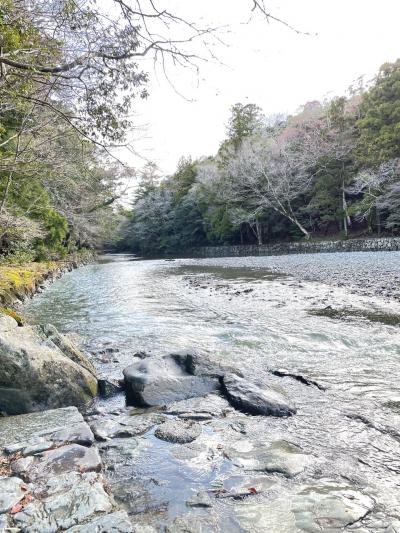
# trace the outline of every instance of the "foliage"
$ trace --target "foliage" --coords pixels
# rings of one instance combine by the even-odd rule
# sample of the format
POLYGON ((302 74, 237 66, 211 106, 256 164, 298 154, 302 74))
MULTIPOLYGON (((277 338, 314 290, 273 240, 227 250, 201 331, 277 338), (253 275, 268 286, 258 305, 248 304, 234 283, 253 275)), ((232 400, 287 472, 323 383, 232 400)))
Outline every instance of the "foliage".
POLYGON ((124 225, 124 238, 121 245, 145 254, 180 253, 193 247, 206 244, 249 243, 325 236, 329 233, 347 237, 352 234, 389 232, 393 234, 400 231, 400 61, 384 65, 368 90, 350 93, 350 97, 339 97, 327 102, 309 102, 293 116, 264 117, 260 108, 253 104, 235 104, 232 108, 227 133, 216 156, 193 161, 189 158, 180 160, 177 170, 172 176, 142 181, 128 221, 124 225))

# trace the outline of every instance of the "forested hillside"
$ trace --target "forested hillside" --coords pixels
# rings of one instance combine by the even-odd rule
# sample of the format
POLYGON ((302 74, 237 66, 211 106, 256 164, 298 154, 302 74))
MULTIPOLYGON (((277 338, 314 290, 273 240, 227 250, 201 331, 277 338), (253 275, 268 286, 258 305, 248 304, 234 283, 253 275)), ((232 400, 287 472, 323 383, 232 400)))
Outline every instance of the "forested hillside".
POLYGON ((217 154, 194 161, 189 158, 182 158, 173 176, 161 177, 154 165, 146 165, 129 220, 125 225, 122 246, 144 254, 175 253, 194 246, 228 243, 264 243, 272 241, 333 237, 345 238, 367 234, 398 234, 400 227, 400 59, 396 63, 383 65, 373 81, 366 87, 352 88, 347 96, 338 97, 326 102, 309 102, 295 115, 266 117, 256 104, 237 104, 232 107, 226 138, 221 144, 217 154))

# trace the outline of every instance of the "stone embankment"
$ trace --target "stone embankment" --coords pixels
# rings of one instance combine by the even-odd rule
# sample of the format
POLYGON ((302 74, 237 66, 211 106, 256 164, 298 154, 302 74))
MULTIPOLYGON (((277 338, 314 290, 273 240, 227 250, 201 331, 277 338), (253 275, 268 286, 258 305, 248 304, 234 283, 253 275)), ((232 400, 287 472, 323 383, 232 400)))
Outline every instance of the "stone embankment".
POLYGON ((368 239, 355 239, 331 241, 309 241, 256 245, 209 246, 196 248, 191 249, 186 255, 190 257, 202 257, 206 258, 217 257, 263 256, 276 255, 318 253, 348 252, 363 251, 400 251, 400 238, 370 238, 368 239))

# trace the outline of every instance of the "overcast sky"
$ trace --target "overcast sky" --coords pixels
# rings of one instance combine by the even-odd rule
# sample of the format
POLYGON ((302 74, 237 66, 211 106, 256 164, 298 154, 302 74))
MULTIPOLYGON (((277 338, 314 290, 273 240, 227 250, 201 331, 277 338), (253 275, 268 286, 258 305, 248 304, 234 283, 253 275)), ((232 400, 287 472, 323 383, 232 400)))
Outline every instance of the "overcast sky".
MULTIPOLYGON (((162 74, 155 75, 153 67, 149 64, 151 78, 149 99, 138 104, 136 122, 142 126, 140 132, 136 132, 134 145, 137 151, 158 164, 163 173, 173 173, 180 156, 214 155, 224 137, 230 106, 237 102, 258 104, 266 114, 293 112, 307 101, 343 94, 349 85, 361 75, 371 78, 383 62, 396 60, 400 55, 400 36, 398 28, 400 17, 400 0, 283 0, 266 2, 271 13, 285 20, 298 29, 312 35, 300 35, 273 21, 268 24, 260 18, 247 24, 238 24, 249 16, 251 0, 167 0, 168 8, 196 21, 202 19, 209 24, 232 24, 231 31, 221 35, 226 43, 215 46, 214 51, 223 65, 212 61, 201 64, 199 77, 192 71, 171 68, 168 72, 175 88, 170 86, 162 74)), ((137 166, 141 161, 127 156, 128 161, 137 166)))

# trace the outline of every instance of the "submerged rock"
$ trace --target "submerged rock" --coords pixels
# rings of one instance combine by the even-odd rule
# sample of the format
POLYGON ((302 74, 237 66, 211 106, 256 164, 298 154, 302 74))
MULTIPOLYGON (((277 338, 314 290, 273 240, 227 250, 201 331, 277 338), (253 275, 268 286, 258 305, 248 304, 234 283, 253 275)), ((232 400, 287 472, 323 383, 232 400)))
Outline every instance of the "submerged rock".
POLYGON ((171 355, 160 357, 151 357, 141 360, 141 359, 124 369, 123 373, 126 385, 127 398, 135 405, 148 406, 164 405, 174 401, 184 400, 192 397, 203 396, 220 387, 217 379, 213 377, 203 376, 195 376, 188 374, 185 368, 171 355))
POLYGON ((200 435, 202 430, 200 424, 193 421, 176 420, 172 419, 167 421, 156 429, 155 436, 160 439, 170 442, 182 444, 192 442, 200 435))
POLYGON ((272 473, 280 473, 287 477, 293 477, 302 472, 311 461, 311 456, 305 454, 296 446, 285 441, 276 441, 269 445, 260 442, 256 442, 245 440, 240 440, 230 445, 225 447, 224 452, 226 457, 236 465, 250 471, 260 471, 272 473))
POLYGON ((10 414, 19 414, 72 405, 85 407, 97 393, 97 381, 92 372, 87 369, 91 366, 82 353, 81 355, 87 362, 85 366, 73 360, 70 353, 65 353, 34 326, 19 327, 16 321, 10 317, 4 317, 0 323, 0 365, 2 369, 0 376, 0 410, 10 414))
POLYGON ((200 516, 193 513, 189 513, 177 517, 171 525, 166 528, 166 533, 214 533, 219 531, 218 522, 215 516, 209 514, 200 516))
POLYGON ((289 416, 295 413, 296 409, 289 401, 283 393, 269 386, 264 389, 254 383, 252 383, 234 374, 229 374, 224 376, 221 380, 222 389, 231 404, 236 408, 250 414, 269 416, 289 416))
POLYGON ((155 425, 164 422, 164 417, 154 414, 148 414, 150 415, 122 416, 111 419, 100 419, 90 425, 97 440, 105 440, 115 438, 131 437, 143 434, 151 429, 155 425))
POLYGON ((368 496, 351 487, 345 487, 332 483, 306 487, 294 497, 292 508, 292 512, 294 515, 297 528, 308 533, 319 533, 322 531, 329 533, 341 531, 347 526, 355 524, 370 512, 374 506, 374 500, 368 496))
POLYGON ((205 508, 212 507, 212 500, 210 496, 206 491, 202 491, 193 496, 189 499, 186 501, 186 505, 190 507, 205 508))

